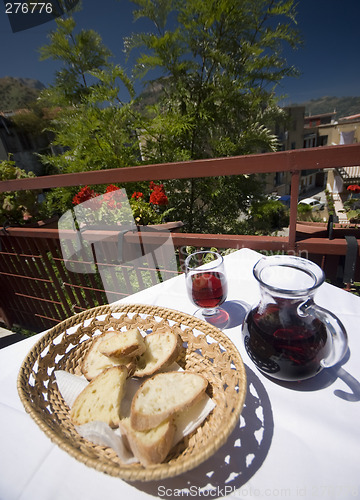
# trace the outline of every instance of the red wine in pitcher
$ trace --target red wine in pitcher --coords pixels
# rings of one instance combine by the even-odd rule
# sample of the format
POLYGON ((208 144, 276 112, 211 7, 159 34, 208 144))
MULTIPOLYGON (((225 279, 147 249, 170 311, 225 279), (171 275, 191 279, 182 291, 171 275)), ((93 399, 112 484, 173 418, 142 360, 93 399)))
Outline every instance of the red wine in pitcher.
POLYGON ((227 284, 225 276, 221 273, 217 272, 201 272, 193 275, 191 281, 191 293, 194 303, 201 308, 214 308, 220 305, 226 300, 227 292, 227 284))
POLYGON ((265 309, 260 311, 259 307, 252 310, 248 315, 243 325, 244 343, 249 356, 259 369, 270 376, 282 380, 292 381, 310 378, 318 373, 321 369, 320 361, 328 356, 327 333, 325 325, 316 317, 309 315, 300 316, 298 310, 298 304, 289 305, 285 307, 274 304, 268 304, 265 309))

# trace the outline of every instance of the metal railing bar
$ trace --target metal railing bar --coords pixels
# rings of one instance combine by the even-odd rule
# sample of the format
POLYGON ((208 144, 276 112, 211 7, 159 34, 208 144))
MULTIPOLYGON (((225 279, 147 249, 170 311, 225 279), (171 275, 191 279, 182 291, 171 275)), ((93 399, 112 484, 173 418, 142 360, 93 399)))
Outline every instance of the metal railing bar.
POLYGON ((41 263, 43 267, 47 273, 51 278, 55 289, 55 295, 52 289, 52 295, 58 296, 61 300, 59 303, 61 310, 58 315, 62 318, 64 310, 67 314, 71 314, 71 310, 62 288, 61 283, 58 278, 54 270, 53 265, 48 256, 48 240, 32 240, 32 243, 36 249, 37 248, 40 253, 42 257, 41 263))
MULTIPOLYGON (((21 279, 23 280, 15 280, 15 284, 17 288, 12 291, 16 292, 24 292, 28 295, 41 295, 42 292, 41 283, 43 283, 47 291, 49 283, 46 281, 43 282, 36 279, 41 277, 36 266, 34 261, 31 259, 20 259, 19 254, 14 258, 10 258, 8 262, 12 265, 12 269, 15 274, 25 274, 26 277, 29 274, 35 278, 35 280, 21 279)), ((27 240, 20 239, 16 237, 9 242, 15 252, 21 253, 22 251, 29 252, 27 240)), ((31 302, 27 298, 23 298, 23 306, 30 311, 33 309, 31 302)), ((41 303, 40 304, 41 311, 47 314, 51 313, 49 309, 47 309, 45 304, 41 303)))
MULTIPOLYGON (((49 297, 54 301, 54 307, 51 309, 49 303, 45 302, 44 306, 47 310, 47 314, 51 315, 55 315, 57 318, 61 318, 63 314, 63 310, 59 310, 56 303, 57 299, 56 290, 56 284, 53 280, 54 276, 49 275, 49 273, 46 267, 45 257, 42 253, 38 246, 35 242, 35 240, 28 238, 24 240, 24 245, 28 245, 27 246, 28 251, 34 253, 36 252, 43 257, 36 262, 31 259, 27 261, 35 269, 37 265, 37 272, 42 276, 48 276, 52 280, 50 285, 49 283, 45 283, 47 295, 49 297)), ((42 245, 44 240, 36 240, 38 244, 40 241, 40 245, 42 245)))
POLYGON ((38 281, 49 283, 51 284, 53 282, 50 280, 41 278, 30 276, 23 275, 10 273, 8 272, 0 271, 0 275, 12 277, 29 280, 38 281))
POLYGON ((61 302, 36 296, 28 295, 23 293, 17 292, 15 292, 15 295, 19 297, 29 298, 29 299, 33 300, 37 300, 45 302, 52 304, 56 304, 61 306, 62 304, 61 302))
POLYGON ((33 315, 39 318, 44 319, 57 323, 57 324, 61 323, 62 320, 57 319, 53 317, 50 317, 36 313, 33 315))
MULTIPOLYGON (((56 257, 56 255, 61 253, 61 248, 59 248, 59 243, 52 239, 47 239, 49 247, 54 263, 62 281, 62 286, 68 278, 67 273, 65 266, 60 264, 64 264, 63 258, 61 259, 56 257)), ((69 303, 73 304, 77 301, 73 293, 72 289, 66 291, 66 293, 69 298, 69 303)), ((64 291, 65 294, 65 288, 64 291)))
MULTIPOLYGON (((128 296, 129 294, 122 292, 117 292, 112 290, 102 289, 97 289, 98 292, 112 293, 123 296, 128 296)), ((79 288, 83 288, 83 287, 79 285, 75 285, 70 283, 65 283, 63 284, 69 287, 79 288)), ((87 289, 92 291, 96 290, 96 289, 90 287, 86 287, 89 288, 87 289)), ((78 307, 77 305, 76 307, 78 307)))

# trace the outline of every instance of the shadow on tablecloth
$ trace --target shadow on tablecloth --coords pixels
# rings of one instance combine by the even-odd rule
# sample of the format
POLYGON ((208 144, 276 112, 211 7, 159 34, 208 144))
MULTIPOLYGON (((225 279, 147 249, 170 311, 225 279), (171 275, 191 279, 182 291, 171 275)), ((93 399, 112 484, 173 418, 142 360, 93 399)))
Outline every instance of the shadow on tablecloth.
POLYGON ((138 489, 156 497, 171 498, 200 496, 202 489, 211 490, 204 493, 207 497, 215 498, 228 495, 245 484, 261 466, 267 455, 271 444, 273 433, 273 416, 269 397, 262 383, 256 374, 246 366, 247 380, 248 385, 245 403, 238 424, 224 445, 209 459, 194 469, 176 477, 158 481, 144 483, 140 482, 131 482, 130 484, 138 489))
POLYGON ((348 360, 351 354, 349 348, 342 361, 332 367, 324 369, 316 376, 307 380, 296 382, 284 382, 270 379, 275 383, 291 390, 304 391, 314 391, 323 389, 330 386, 339 379, 343 381, 348 387, 350 391, 345 391, 338 389, 334 390, 334 395, 346 401, 352 402, 356 402, 360 401, 360 382, 342 367, 348 360))

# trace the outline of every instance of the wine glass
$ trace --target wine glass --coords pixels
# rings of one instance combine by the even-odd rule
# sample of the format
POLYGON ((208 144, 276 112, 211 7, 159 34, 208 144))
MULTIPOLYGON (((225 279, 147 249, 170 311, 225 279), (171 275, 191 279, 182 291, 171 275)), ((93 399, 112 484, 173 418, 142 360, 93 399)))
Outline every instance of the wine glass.
POLYGON ((200 308, 193 315, 204 320, 220 328, 224 328, 228 324, 229 318, 229 314, 223 309, 219 307, 226 300, 227 294, 227 281, 224 266, 224 259, 219 253, 212 251, 198 251, 189 255, 185 261, 185 275, 187 291, 190 298, 195 305, 200 308))

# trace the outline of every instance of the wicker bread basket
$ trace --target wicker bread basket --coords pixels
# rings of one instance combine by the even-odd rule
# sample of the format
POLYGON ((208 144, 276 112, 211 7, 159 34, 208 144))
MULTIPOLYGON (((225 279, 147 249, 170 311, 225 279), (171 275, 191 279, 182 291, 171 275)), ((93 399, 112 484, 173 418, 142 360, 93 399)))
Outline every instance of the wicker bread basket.
POLYGON ((149 481, 173 477, 191 469, 208 459, 218 448, 224 444, 237 423, 243 406, 246 393, 246 374, 239 352, 226 335, 216 328, 194 317, 172 310, 153 306, 139 305, 112 306, 106 305, 82 312, 64 321, 47 332, 33 347, 22 364, 18 378, 18 391, 25 409, 50 439, 76 459, 97 470, 130 481, 149 481), (164 463, 144 468, 141 464, 123 465, 114 451, 110 448, 93 444, 80 436, 76 431, 69 417, 69 409, 59 392, 55 379, 54 370, 60 369, 80 375, 80 364, 90 345, 92 337, 105 331, 112 327, 129 329, 137 326, 144 331, 165 331, 171 328, 180 335, 186 348, 179 364, 185 369, 198 372, 206 376, 209 382, 208 392, 217 405, 201 426, 183 440, 172 450, 164 463))

